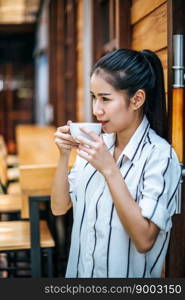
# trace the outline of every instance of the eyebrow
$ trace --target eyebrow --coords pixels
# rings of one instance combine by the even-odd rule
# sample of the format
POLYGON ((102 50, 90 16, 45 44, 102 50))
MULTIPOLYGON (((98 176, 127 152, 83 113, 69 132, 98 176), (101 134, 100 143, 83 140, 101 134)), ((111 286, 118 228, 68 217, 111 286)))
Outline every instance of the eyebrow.
MULTIPOLYGON (((100 96, 104 96, 111 95, 111 93, 99 93, 96 95, 100 96)), ((94 95, 94 94, 91 90, 90 93, 94 95)))

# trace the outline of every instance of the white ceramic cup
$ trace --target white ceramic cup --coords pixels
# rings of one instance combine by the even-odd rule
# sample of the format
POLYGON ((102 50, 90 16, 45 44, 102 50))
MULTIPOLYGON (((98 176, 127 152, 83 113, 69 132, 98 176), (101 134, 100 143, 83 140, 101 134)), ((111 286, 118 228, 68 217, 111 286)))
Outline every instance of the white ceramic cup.
POLYGON ((89 139, 92 140, 90 137, 80 130, 80 127, 83 127, 89 129, 89 130, 95 132, 98 136, 101 132, 102 125, 101 123, 97 123, 79 122, 73 122, 69 125, 70 127, 70 132, 72 136, 74 139, 78 136, 81 136, 89 139))

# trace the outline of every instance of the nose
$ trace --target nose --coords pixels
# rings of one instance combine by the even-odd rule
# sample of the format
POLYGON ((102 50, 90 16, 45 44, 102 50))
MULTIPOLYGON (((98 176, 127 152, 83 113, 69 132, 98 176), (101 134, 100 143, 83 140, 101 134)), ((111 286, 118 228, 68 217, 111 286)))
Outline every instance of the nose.
POLYGON ((93 114, 96 116, 103 115, 104 113, 104 111, 100 102, 98 101, 97 101, 93 103, 93 114))

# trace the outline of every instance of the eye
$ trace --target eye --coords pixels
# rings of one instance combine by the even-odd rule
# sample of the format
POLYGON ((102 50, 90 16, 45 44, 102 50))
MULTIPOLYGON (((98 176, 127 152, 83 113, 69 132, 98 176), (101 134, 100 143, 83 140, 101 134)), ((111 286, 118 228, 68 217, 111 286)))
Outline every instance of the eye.
POLYGON ((111 99, 104 97, 102 97, 102 100, 105 101, 109 101, 111 99))

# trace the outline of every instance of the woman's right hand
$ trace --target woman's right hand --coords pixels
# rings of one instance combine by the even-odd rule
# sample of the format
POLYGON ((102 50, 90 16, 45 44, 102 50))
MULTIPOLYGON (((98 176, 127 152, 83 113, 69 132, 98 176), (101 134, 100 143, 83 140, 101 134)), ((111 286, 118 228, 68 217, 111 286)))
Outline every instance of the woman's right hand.
POLYGON ((72 137, 70 133, 70 129, 69 126, 72 121, 68 121, 67 124, 68 125, 62 126, 57 128, 57 130, 54 135, 55 137, 55 142, 59 150, 62 155, 69 155, 72 148, 72 147, 77 148, 78 148, 78 144, 76 142, 72 137))

